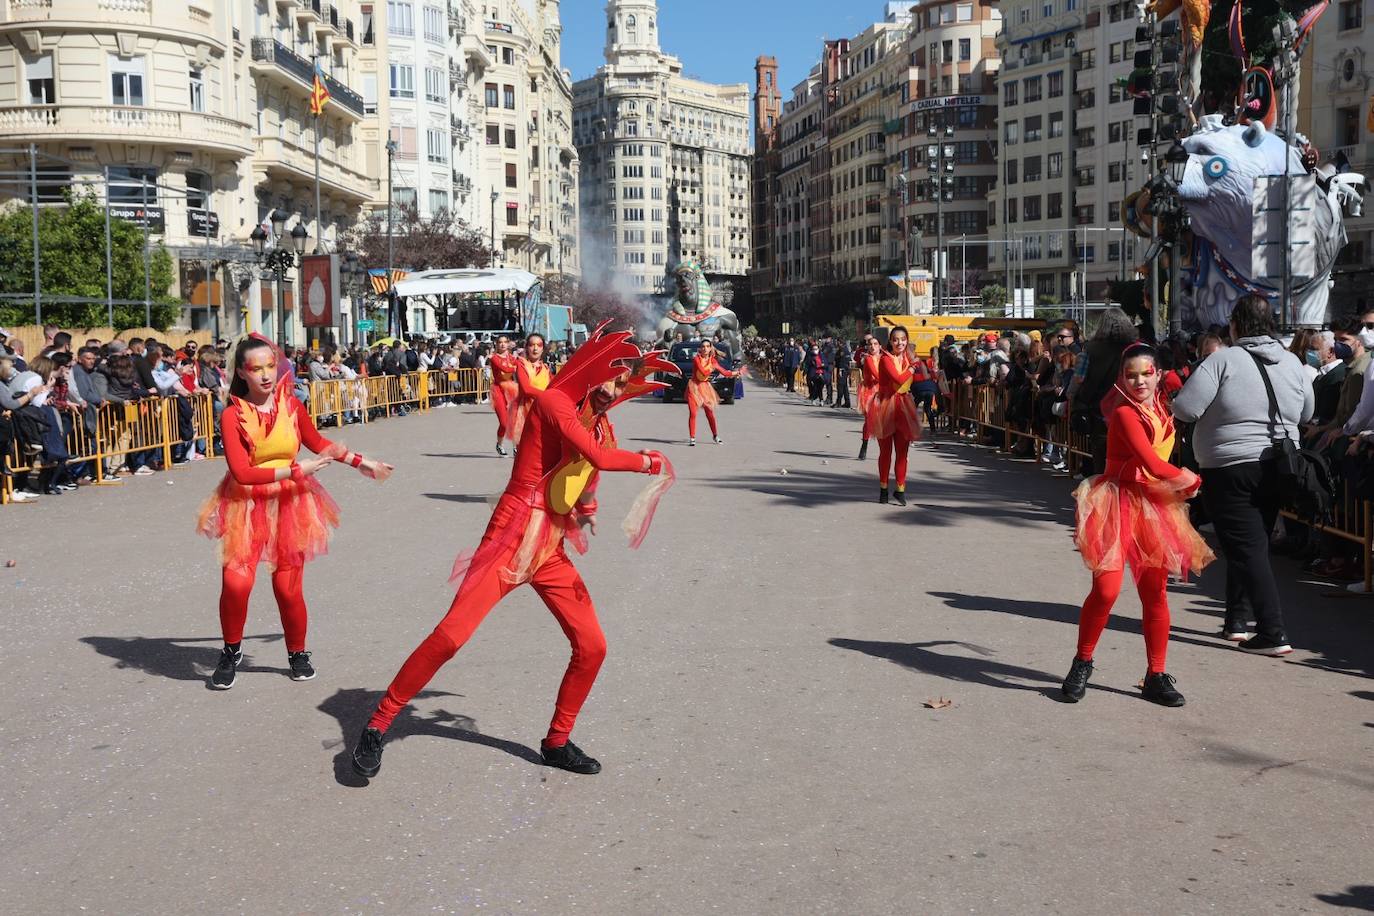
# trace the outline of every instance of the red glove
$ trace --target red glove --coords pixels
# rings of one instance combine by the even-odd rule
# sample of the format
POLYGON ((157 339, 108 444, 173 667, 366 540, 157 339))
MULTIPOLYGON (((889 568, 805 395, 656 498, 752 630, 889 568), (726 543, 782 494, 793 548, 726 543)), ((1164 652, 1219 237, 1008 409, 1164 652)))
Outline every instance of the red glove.
POLYGON ((655 476, 661 474, 666 463, 666 458, 662 453, 656 450, 645 450, 640 453, 649 458, 649 466, 646 473, 655 476))

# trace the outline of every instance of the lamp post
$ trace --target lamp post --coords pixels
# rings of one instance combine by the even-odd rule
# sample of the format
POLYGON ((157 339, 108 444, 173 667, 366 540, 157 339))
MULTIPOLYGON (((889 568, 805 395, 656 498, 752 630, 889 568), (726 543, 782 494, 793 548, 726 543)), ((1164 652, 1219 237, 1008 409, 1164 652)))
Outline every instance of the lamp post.
POLYGON ((910 233, 907 210, 908 180, 904 173, 899 173, 897 177, 900 197, 900 212, 902 253, 901 266, 906 305, 905 311, 909 315, 914 314, 912 303, 910 259, 910 233))
POLYGON ((493 189, 490 195, 490 231, 491 267, 497 266, 495 239, 496 231, 495 215, 496 205, 499 199, 500 195, 498 191, 493 189))
POLYGON ((387 285, 388 307, 388 331, 393 337, 399 333, 399 327, 395 321, 395 295, 392 287, 394 278, 394 239, 393 230, 394 218, 393 195, 393 172, 394 158, 398 148, 394 138, 389 138, 385 146, 387 155, 388 169, 387 214, 387 285))
POLYGON ((954 127, 941 116, 931 115, 928 124, 927 169, 932 174, 931 187, 936 203, 936 246, 933 261, 933 312, 942 315, 944 306, 942 289, 945 270, 943 254, 943 201, 953 199, 955 148, 953 144, 954 127))
MULTIPOLYGON (((355 253, 350 251, 344 254, 341 269, 341 279, 349 296, 352 309, 353 327, 351 333, 344 336, 356 339, 358 335, 357 321, 362 319, 362 304, 365 296, 367 271, 355 253)), ((341 338, 340 343, 346 342, 341 338)))
MULTIPOLYGON (((1185 215, 1176 199, 1173 205, 1176 209, 1171 218, 1173 225, 1172 239, 1170 243, 1169 278, 1169 313, 1171 330, 1181 328, 1181 312, 1178 301, 1180 273, 1179 257, 1181 236, 1185 215)), ((1175 191, 1180 187, 1185 175, 1189 159, 1188 152, 1176 138, 1164 157, 1168 177, 1175 191)))
POLYGON ((287 342, 284 326, 284 285, 287 270, 296 265, 305 248, 307 233, 299 222, 291 234, 292 242, 290 248, 284 244, 285 225, 290 215, 286 210, 277 207, 270 216, 274 242, 271 248, 266 247, 267 234, 260 225, 249 234, 260 264, 275 274, 276 291, 272 329, 279 342, 287 342))

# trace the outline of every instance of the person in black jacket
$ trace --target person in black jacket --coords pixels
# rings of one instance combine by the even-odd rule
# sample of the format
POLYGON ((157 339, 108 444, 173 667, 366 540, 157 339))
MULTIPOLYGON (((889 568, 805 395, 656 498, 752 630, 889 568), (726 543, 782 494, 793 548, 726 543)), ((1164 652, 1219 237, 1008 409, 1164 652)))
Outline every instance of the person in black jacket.
POLYGON ((1073 419, 1075 430, 1089 434, 1092 466, 1082 470, 1086 477, 1105 469, 1107 432, 1106 422, 1101 413, 1100 403, 1116 383, 1120 368, 1121 355, 1125 347, 1139 339, 1139 332, 1126 314, 1119 307, 1109 307, 1102 312, 1097 329, 1079 357, 1084 363, 1084 370, 1076 373, 1078 381, 1073 400, 1073 419))
POLYGON ((840 340, 835 343, 833 362, 835 379, 834 384, 834 397, 830 404, 832 408, 851 408, 849 384, 849 378, 852 361, 852 354, 847 341, 840 340))

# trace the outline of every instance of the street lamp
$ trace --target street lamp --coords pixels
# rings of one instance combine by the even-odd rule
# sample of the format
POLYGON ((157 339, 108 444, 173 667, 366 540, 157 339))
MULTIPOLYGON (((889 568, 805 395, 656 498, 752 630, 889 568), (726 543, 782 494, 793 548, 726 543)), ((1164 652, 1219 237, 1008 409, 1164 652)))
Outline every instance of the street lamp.
POLYGON ((498 191, 493 189, 490 195, 490 231, 491 265, 494 269, 496 265, 496 253, 495 238, 496 230, 495 215, 496 203, 498 202, 500 195, 498 191))
POLYGON ((936 245, 932 267, 934 300, 933 311, 941 315, 943 307, 942 283, 944 275, 943 252, 943 201, 953 201, 955 147, 952 142, 954 135, 954 126, 932 113, 928 122, 927 167, 932 176, 931 187, 936 203, 936 245))
POLYGON ((908 179, 904 173, 899 173, 897 179, 900 196, 900 211, 902 254, 902 263, 903 287, 905 294, 907 315, 914 314, 912 303, 910 260, 910 235, 907 211, 908 187, 908 179))
POLYGON ((1180 186, 1184 179, 1189 158, 1187 151, 1179 141, 1176 139, 1164 156, 1168 175, 1175 187, 1180 186))
POLYGON ((394 276, 394 243, 393 228, 394 218, 393 195, 393 170, 394 158, 398 148, 396 141, 389 136, 385 149, 387 154, 388 170, 387 213, 387 269, 388 323, 388 330, 394 337, 400 331, 395 319, 395 296, 393 288, 394 276))
POLYGON ((277 207, 270 216, 274 240, 273 248, 267 248, 267 232, 259 225, 249 235, 261 266, 274 272, 276 282, 276 291, 273 322, 273 331, 279 342, 287 342, 283 325, 284 313, 284 288, 286 272, 297 263, 297 259, 304 250, 306 234, 299 222, 291 234, 292 248, 283 245, 285 225, 291 215, 283 209, 277 207))

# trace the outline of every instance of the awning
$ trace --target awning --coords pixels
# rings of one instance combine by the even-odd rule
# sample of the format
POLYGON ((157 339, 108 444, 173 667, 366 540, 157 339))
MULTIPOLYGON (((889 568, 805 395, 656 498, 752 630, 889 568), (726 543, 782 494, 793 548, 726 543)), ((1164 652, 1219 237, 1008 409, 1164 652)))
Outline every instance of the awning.
POLYGON ((910 284, 910 290, 913 295, 920 296, 928 294, 929 288, 929 281, 926 279, 913 279, 909 281, 900 277, 890 277, 889 279, 901 290, 906 291, 910 284))
POLYGON ((541 281, 533 274, 524 270, 509 268, 488 269, 437 269, 412 273, 394 284, 395 293, 400 296, 412 296, 514 292, 524 294, 541 281))

